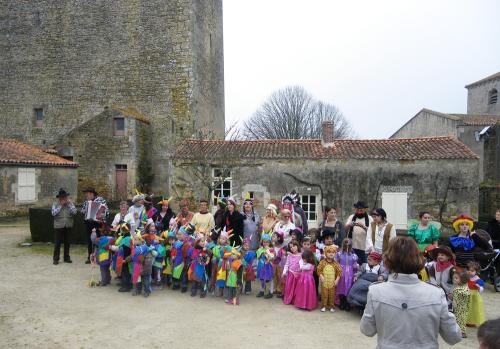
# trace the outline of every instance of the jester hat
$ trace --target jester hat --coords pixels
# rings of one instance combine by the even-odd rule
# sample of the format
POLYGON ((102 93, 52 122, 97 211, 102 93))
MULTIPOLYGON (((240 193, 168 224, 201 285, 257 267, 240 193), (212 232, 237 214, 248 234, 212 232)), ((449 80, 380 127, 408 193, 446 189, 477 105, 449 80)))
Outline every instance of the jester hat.
POLYGON ((474 223, 474 219, 471 217, 465 214, 461 214, 453 221, 452 225, 456 232, 460 232, 460 225, 464 223, 468 225, 469 227, 469 232, 472 231, 474 223))

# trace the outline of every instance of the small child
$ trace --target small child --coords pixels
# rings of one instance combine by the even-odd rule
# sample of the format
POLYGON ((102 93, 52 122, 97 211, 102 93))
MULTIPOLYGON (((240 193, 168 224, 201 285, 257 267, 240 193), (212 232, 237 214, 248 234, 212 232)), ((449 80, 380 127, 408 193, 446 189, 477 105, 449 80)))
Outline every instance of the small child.
POLYGON ((341 310, 350 311, 350 306, 347 300, 347 295, 348 295, 353 283, 354 275, 357 271, 358 267, 358 263, 357 262, 358 258, 356 254, 352 250, 352 243, 349 238, 345 238, 342 242, 342 250, 336 254, 336 260, 340 265, 342 270, 342 274, 336 291, 338 298, 341 310))
POLYGON ((206 266, 209 262, 209 256, 205 247, 206 242, 204 234, 199 233, 196 238, 194 245, 190 252, 191 263, 188 274, 190 282, 192 280, 191 287, 191 297, 195 297, 199 288, 200 292, 200 298, 206 298, 207 288, 208 279, 206 273, 206 266))
POLYGON ((172 264, 173 264, 172 257, 172 252, 173 246, 177 239, 176 238, 174 231, 164 232, 164 241, 163 239, 165 250, 165 255, 163 272, 162 272, 165 285, 169 289, 172 285, 172 271, 173 273, 172 264))
POLYGON ((305 250, 302 254, 302 258, 299 262, 300 272, 297 282, 295 290, 294 305, 298 308, 308 310, 314 310, 317 306, 317 300, 316 289, 313 275, 315 267, 315 259, 314 254, 310 251, 305 250))
POLYGON ((283 287, 282 276, 282 272, 284 264, 286 261, 286 252, 284 248, 284 235, 282 231, 278 230, 272 234, 272 243, 275 257, 272 262, 273 270, 273 279, 271 283, 271 289, 274 290, 273 294, 276 294, 278 298, 282 298, 283 287))
POLYGON ((321 301, 322 305, 321 312, 325 312, 327 307, 331 312, 335 312, 335 301, 336 289, 342 274, 342 270, 335 258, 338 249, 334 245, 329 245, 324 247, 324 259, 320 261, 317 270, 321 283, 321 301))
POLYGON ((232 249, 229 245, 229 237, 228 232, 222 231, 219 237, 219 243, 213 249, 213 257, 215 257, 217 265, 217 268, 215 280, 215 288, 216 286, 215 295, 217 297, 222 297, 226 284, 228 267, 228 258, 230 255, 226 253, 232 249))
POLYGON ((131 256, 132 258, 132 284, 136 287, 132 295, 135 296, 140 295, 144 288, 144 296, 148 297, 151 291, 150 284, 152 269, 153 256, 150 252, 150 248, 145 244, 139 231, 133 236, 134 246, 131 256))
POLYGON ((264 297, 265 299, 269 299, 273 297, 271 291, 268 287, 269 282, 273 280, 273 267, 272 262, 275 257, 274 252, 272 245, 271 238, 268 234, 263 234, 261 238, 261 247, 257 250, 256 254, 258 259, 257 274, 257 278, 261 281, 261 289, 257 296, 258 297, 264 297), (266 288, 268 292, 265 296, 266 288))
POLYGON ((388 276, 384 267, 380 264, 382 260, 382 256, 379 252, 371 251, 367 258, 367 263, 362 263, 360 270, 355 274, 354 278, 354 282, 356 282, 358 278, 362 275, 367 273, 370 274, 374 274, 378 275, 377 281, 381 282, 386 280, 388 276))
POLYGON ((483 292, 485 283, 478 275, 481 270, 480 264, 474 261, 467 262, 467 272, 470 278, 468 285, 471 294, 467 321, 467 325, 476 327, 480 325, 485 322, 485 316, 483 300, 481 294, 479 294, 483 292))
POLYGON ((462 338, 466 338, 466 325, 468 316, 468 312, 470 303, 470 299, 471 293, 468 287, 468 283, 470 279, 469 275, 464 271, 460 272, 456 272, 453 276, 453 282, 455 286, 452 292, 453 308, 457 323, 461 330, 462 334, 462 338))
POLYGON ((109 235, 109 229, 101 229, 101 236, 98 238, 95 232, 92 233, 91 238, 92 242, 97 245, 96 258, 98 264, 99 264, 101 276, 101 281, 96 286, 104 286, 108 285, 111 281, 111 276, 110 269, 111 259, 110 248, 114 243, 114 238, 109 235))
POLYGON ((314 251, 312 251, 312 245, 311 238, 308 236, 307 236, 303 238, 301 245, 303 251, 307 251, 306 250, 310 251, 314 253, 314 251))
POLYGON ((239 305, 239 294, 238 290, 242 285, 243 270, 243 266, 240 258, 241 256, 237 249, 233 248, 227 253, 231 255, 228 259, 228 263, 229 267, 226 285, 228 289, 228 296, 227 303, 230 305, 239 305))
POLYGON ((283 271, 283 277, 285 280, 285 284, 284 295, 283 300, 284 304, 292 304, 294 300, 296 284, 300 273, 300 261, 302 258, 301 248, 298 241, 292 240, 288 246, 289 250, 286 261, 283 271))
POLYGON ((427 275, 429 276, 429 283, 433 284, 442 288, 444 291, 448 299, 453 287, 453 274, 455 271, 454 255, 450 247, 444 245, 433 249, 429 253, 430 257, 434 260, 426 264, 427 275))
POLYGON ((253 262, 256 256, 256 253, 250 249, 250 239, 246 237, 243 241, 240 253, 241 253, 241 260, 243 264, 243 291, 246 295, 250 295, 252 290, 251 287, 252 283, 256 278, 255 273, 253 267, 253 262))
MULTIPOLYGON (((310 247, 311 251, 315 254, 317 253, 318 249, 316 245, 317 245, 320 232, 320 230, 316 228, 313 228, 308 230, 308 234, 307 238, 309 239, 310 247)), ((305 236, 304 239, 306 238, 305 236)))

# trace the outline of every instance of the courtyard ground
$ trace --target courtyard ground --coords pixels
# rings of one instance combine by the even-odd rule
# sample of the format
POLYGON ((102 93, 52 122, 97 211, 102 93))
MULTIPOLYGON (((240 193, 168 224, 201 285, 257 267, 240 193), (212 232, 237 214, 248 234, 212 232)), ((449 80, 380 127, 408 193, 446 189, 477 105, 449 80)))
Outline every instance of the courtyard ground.
MULTIPOLYGON (((193 298, 177 291, 165 290, 156 291, 147 299, 117 292, 118 287, 113 284, 102 288, 88 288, 87 283, 90 278, 90 267, 84 264, 85 250, 84 246, 72 246, 71 253, 73 264, 52 265, 52 246, 19 247, 19 243, 29 239, 29 228, 26 222, 0 225, 0 348, 109 348, 113 347, 186 348, 214 347, 221 348, 342 348, 375 348, 376 338, 367 338, 359 332, 360 316, 353 312, 349 313, 338 311, 333 314, 316 311, 308 312, 283 305, 279 299, 274 298, 270 300, 258 299, 254 296, 241 296, 241 306, 235 307, 226 305, 221 299, 209 296, 205 299, 193 298)), ((500 294, 495 294, 489 286, 484 295, 487 319, 500 317, 500 294)), ((475 329, 468 329, 469 338, 452 348, 474 348, 478 346, 475 329)), ((441 342, 443 348, 449 348, 441 342)))

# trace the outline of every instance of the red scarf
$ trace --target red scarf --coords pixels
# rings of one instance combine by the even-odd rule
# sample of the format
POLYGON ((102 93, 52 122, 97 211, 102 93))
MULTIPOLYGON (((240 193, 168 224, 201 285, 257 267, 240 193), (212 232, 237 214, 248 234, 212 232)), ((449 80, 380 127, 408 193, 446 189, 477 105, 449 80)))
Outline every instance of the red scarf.
POLYGON ((437 272, 441 272, 448 268, 449 267, 454 265, 451 261, 443 262, 436 261, 436 270, 437 272))

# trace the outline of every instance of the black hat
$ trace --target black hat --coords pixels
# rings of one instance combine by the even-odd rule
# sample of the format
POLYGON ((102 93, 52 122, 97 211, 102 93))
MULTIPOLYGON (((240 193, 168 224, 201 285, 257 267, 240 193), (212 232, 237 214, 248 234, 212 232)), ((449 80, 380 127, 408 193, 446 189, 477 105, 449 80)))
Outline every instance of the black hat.
POLYGON ((56 198, 69 197, 67 196, 71 195, 62 188, 60 188, 58 194, 57 193, 56 198))
POLYGON ((354 204, 354 208, 359 209, 365 209, 369 207, 362 201, 359 201, 354 204))
POLYGON ((330 229, 326 229, 328 230, 323 230, 319 238, 319 241, 322 242, 323 242, 326 237, 332 237, 332 239, 335 235, 335 233, 330 229))
POLYGON ((88 187, 83 190, 84 193, 88 192, 92 193, 97 196, 98 195, 95 189, 95 188, 92 187, 88 187))

